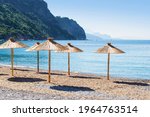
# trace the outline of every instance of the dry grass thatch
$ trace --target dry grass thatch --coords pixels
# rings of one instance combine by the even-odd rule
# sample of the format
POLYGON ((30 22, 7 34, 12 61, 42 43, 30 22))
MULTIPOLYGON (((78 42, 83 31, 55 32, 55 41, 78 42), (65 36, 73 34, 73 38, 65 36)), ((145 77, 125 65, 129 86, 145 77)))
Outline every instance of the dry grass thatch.
POLYGON ((67 49, 62 45, 54 41, 53 42, 53 38, 48 38, 48 40, 41 44, 37 47, 34 49, 38 51, 41 50, 45 50, 58 51, 62 51, 67 49))
POLYGON ((97 52, 98 53, 109 54, 107 53, 112 54, 118 54, 125 53, 125 52, 117 48, 112 45, 110 44, 112 43, 109 43, 103 47, 98 49, 97 52))
POLYGON ((57 51, 58 52, 62 52, 73 53, 82 52, 84 51, 74 46, 70 43, 68 43, 65 47, 66 49, 65 50, 57 51))
POLYGON ((82 52, 84 51, 72 45, 70 44, 72 43, 68 43, 66 47, 67 47, 66 53, 67 52, 73 53, 76 52, 82 52))
POLYGON ((37 43, 27 49, 26 51, 36 51, 36 49, 40 44, 38 41, 37 43))
POLYGON ((15 41, 13 38, 9 38, 9 40, 0 45, 0 49, 4 49, 13 48, 26 48, 28 46, 20 42, 15 41))

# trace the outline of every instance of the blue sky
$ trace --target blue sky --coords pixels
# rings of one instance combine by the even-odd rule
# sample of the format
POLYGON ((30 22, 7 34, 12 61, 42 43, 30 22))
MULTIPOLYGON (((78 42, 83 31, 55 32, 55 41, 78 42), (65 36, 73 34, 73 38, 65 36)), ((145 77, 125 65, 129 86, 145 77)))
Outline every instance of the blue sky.
POLYGON ((48 6, 51 12, 56 16, 68 17, 75 20, 84 28, 86 32, 91 33, 97 33, 112 35, 110 36, 114 38, 135 39, 150 39, 150 0, 45 0, 48 4, 48 6))

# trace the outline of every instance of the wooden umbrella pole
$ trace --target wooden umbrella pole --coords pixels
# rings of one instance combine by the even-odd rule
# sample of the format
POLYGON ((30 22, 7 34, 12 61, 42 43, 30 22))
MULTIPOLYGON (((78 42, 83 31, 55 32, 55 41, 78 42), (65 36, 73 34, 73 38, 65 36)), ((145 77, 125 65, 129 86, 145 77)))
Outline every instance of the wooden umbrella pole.
POLYGON ((107 75, 107 80, 110 80, 109 71, 110 73, 110 53, 108 53, 108 62, 107 75))
POLYGON ((39 51, 37 51, 37 73, 39 73, 39 51))
POLYGON ((48 54, 48 69, 49 67, 48 74, 48 83, 52 82, 51 81, 51 51, 49 49, 48 54))
POLYGON ((68 76, 70 76, 70 52, 68 52, 68 76))
POLYGON ((11 48, 11 68, 12 74, 10 75, 14 76, 14 67, 13 69, 14 63, 14 50, 15 49, 11 48))

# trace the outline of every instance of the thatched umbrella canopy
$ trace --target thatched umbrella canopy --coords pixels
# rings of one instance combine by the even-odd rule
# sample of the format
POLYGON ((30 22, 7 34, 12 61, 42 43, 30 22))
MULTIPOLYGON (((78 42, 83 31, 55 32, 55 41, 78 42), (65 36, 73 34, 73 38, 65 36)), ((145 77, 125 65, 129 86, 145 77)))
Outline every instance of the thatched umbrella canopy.
POLYGON ((109 73, 110 69, 109 71, 110 67, 110 54, 120 54, 125 53, 125 52, 117 48, 112 45, 110 44, 112 43, 109 43, 103 47, 98 49, 97 52, 97 53, 108 54, 108 61, 107 74, 107 80, 111 79, 110 78, 109 73))
POLYGON ((50 84, 51 80, 51 74, 50 76, 51 72, 51 51, 62 51, 67 49, 62 45, 54 41, 53 42, 53 38, 48 38, 48 40, 41 44, 36 48, 37 51, 41 50, 45 50, 48 51, 48 55, 49 53, 48 58, 49 56, 48 63, 48 80, 47 80, 50 84))
POLYGON ((75 53, 82 52, 84 51, 72 45, 70 44, 72 43, 68 43, 67 46, 64 46, 68 49, 63 51, 63 52, 67 52, 68 54, 68 76, 70 76, 70 53, 75 53))
POLYGON ((26 51, 37 51, 37 73, 39 73, 39 51, 36 50, 36 49, 40 44, 38 41, 37 43, 27 49, 26 51))
POLYGON ((0 49, 11 49, 11 64, 12 76, 14 76, 14 67, 13 69, 14 61, 14 48, 25 48, 28 46, 20 42, 16 42, 13 38, 9 38, 9 40, 4 43, 0 45, 0 49))

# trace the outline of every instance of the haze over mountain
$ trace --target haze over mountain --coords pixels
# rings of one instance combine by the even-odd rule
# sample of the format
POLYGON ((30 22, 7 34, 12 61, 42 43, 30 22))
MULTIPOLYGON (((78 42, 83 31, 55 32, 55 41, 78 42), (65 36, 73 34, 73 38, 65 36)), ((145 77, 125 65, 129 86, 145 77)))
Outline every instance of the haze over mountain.
POLYGON ((110 35, 98 33, 86 33, 86 36, 88 40, 102 41, 106 41, 114 39, 110 36, 110 35))
POLYGON ((49 36, 53 37, 56 39, 62 39, 69 40, 69 39, 78 40, 76 39, 82 40, 86 39, 85 31, 84 30, 78 23, 71 19, 67 18, 55 17, 49 10, 47 6, 47 3, 43 0, 0 0, 0 38, 3 39, 8 38, 12 36, 19 39, 21 38, 26 39, 44 39, 48 37, 49 36))

